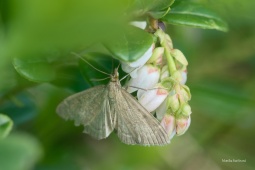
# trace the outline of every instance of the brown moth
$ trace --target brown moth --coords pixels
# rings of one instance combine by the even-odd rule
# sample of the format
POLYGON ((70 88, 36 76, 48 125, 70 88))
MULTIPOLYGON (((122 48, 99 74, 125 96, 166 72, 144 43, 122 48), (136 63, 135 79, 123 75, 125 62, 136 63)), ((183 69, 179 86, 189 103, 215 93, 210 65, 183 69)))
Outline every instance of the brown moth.
POLYGON ((108 85, 102 85, 96 86, 68 97, 58 105, 57 112, 61 117, 67 120, 70 119, 75 121, 75 125, 84 125, 84 132, 99 140, 108 137, 113 130, 115 129, 119 138, 123 143, 128 144, 135 145, 135 144, 147 146, 154 145, 164 145, 169 143, 170 141, 168 136, 164 129, 156 118, 150 113, 130 94, 123 88, 121 86, 117 69, 115 69, 114 75, 111 75, 111 80, 108 85))

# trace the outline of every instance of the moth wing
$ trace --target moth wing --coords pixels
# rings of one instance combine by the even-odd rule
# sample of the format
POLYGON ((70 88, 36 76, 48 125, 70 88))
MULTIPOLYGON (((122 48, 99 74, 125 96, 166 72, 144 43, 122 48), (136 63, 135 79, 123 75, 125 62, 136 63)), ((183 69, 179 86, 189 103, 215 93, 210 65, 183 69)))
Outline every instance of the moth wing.
POLYGON ((97 139, 106 138, 113 131, 114 127, 112 120, 112 116, 111 109, 108 97, 109 92, 107 86, 103 85, 100 85, 81 92, 68 97, 62 102, 58 105, 57 109, 57 113, 63 118, 67 120, 69 119, 75 121, 75 125, 81 125, 81 124, 85 126, 84 132, 92 136, 97 139))
POLYGON ((137 144, 146 146, 155 145, 165 145, 170 142, 169 138, 163 127, 161 126, 159 121, 150 113, 130 94, 126 91, 124 89, 120 88, 118 92, 116 92, 116 102, 117 122, 116 127, 118 136, 121 141, 126 144, 130 144, 132 145, 137 144))

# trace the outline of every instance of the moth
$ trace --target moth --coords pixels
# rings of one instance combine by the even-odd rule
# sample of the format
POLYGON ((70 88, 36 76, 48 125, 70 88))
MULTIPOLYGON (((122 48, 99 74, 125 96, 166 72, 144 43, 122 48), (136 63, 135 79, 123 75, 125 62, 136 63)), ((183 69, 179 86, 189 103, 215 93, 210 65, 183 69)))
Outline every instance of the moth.
POLYGON ((130 94, 120 85, 118 69, 116 68, 113 75, 110 76, 111 80, 107 85, 99 85, 88 89, 70 96, 63 100, 57 107, 57 113, 66 120, 74 120, 75 125, 84 125, 84 132, 99 140, 106 138, 115 130, 119 138, 123 143, 131 145, 141 145, 145 146, 158 145, 164 145, 169 143, 170 141, 168 136, 164 129, 156 118, 149 112, 130 94))

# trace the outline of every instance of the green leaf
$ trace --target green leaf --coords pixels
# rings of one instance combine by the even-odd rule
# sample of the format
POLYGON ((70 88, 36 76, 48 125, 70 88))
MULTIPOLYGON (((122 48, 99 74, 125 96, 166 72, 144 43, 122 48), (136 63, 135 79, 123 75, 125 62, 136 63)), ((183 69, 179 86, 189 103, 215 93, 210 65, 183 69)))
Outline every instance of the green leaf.
POLYGON ((228 27, 227 23, 223 20, 216 14, 200 5, 191 2, 183 1, 177 1, 172 7, 172 8, 169 13, 162 18, 162 20, 170 24, 179 25, 191 26, 206 29, 215 29, 221 31, 227 31, 228 27))
POLYGON ((145 13, 149 11, 161 11, 167 8, 173 4, 174 0, 135 0, 134 4, 135 8, 140 10, 142 15, 142 13, 145 13))
POLYGON ((153 42, 153 38, 150 34, 145 31, 138 28, 129 26, 125 33, 119 35, 118 38, 113 39, 113 41, 109 42, 105 45, 114 56, 116 58, 122 61, 125 61, 130 62, 135 61, 138 59, 149 49, 153 42))
POLYGON ((23 134, 12 134, 5 139, 0 141, 0 152, 1 150, 0 159, 0 169, 7 170, 25 170, 32 169, 35 163, 38 161, 42 154, 42 152, 41 148, 39 144, 35 139, 30 136, 23 134))
POLYGON ((51 82, 50 83, 55 85, 59 87, 62 87, 74 90, 75 91, 80 91, 84 90, 84 88, 88 87, 88 84, 85 82, 83 77, 77 64, 69 64, 67 61, 66 63, 62 65, 56 69, 56 79, 55 79, 51 82))
POLYGON ((22 76, 27 79, 31 81, 38 82, 48 82, 54 80, 55 76, 55 70, 53 66, 48 62, 46 58, 38 57, 31 57, 29 58, 14 58, 13 61, 13 65, 17 72, 22 76))
POLYGON ((148 13, 155 19, 159 19, 163 17, 170 11, 170 7, 164 10, 158 11, 149 11, 148 13))
POLYGON ((0 114, 0 139, 4 138, 8 135, 11 130, 13 125, 13 121, 7 116, 3 114, 0 114))

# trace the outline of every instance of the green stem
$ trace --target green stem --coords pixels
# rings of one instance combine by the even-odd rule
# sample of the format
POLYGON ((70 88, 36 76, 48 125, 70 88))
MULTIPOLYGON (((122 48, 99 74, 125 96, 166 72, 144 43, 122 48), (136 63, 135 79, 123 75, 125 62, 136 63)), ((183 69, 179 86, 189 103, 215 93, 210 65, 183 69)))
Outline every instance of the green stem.
POLYGON ((176 70, 177 70, 176 67, 174 60, 171 54, 170 55, 170 51, 167 47, 165 43, 163 43, 162 46, 164 47, 165 51, 165 55, 167 59, 168 68, 171 75, 173 75, 176 70))

